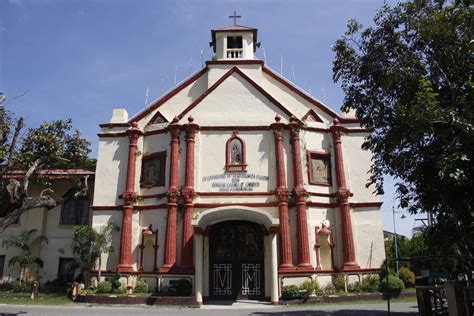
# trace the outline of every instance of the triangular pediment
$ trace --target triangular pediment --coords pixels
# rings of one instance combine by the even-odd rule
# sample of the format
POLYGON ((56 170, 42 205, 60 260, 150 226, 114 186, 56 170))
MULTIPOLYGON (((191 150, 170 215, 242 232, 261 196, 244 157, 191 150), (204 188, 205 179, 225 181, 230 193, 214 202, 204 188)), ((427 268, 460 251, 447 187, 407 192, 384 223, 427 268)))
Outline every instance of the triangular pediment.
POLYGON ((321 118, 316 114, 314 110, 310 110, 303 116, 302 120, 304 121, 313 122, 323 122, 321 118))
POLYGON ((284 120, 288 120, 293 114, 260 86, 236 67, 230 70, 218 80, 188 107, 177 116, 180 119, 191 114, 200 125, 267 125, 273 122, 276 114, 280 115, 284 120))
POLYGON ((147 125, 156 124, 166 123, 169 121, 158 111, 148 123, 147 125))

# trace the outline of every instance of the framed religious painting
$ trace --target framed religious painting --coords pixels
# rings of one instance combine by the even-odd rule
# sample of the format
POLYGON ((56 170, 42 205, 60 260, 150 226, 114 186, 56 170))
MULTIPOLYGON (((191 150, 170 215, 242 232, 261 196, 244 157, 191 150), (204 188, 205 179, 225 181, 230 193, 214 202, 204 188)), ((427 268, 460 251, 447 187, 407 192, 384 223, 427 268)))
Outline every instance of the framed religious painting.
POLYGON ((331 161, 329 153, 323 152, 308 151, 307 158, 308 156, 308 171, 309 175, 308 176, 310 184, 328 186, 332 185, 331 168, 331 161))
POLYGON ((166 152, 160 152, 144 155, 142 159, 142 166, 140 182, 141 187, 147 187, 164 186, 165 182, 165 172, 166 156, 166 152))

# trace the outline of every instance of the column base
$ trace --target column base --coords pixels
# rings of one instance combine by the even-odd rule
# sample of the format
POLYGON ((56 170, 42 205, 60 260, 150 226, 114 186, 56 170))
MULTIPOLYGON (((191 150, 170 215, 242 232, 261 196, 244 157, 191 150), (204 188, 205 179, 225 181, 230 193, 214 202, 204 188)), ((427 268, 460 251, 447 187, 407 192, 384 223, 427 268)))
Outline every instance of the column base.
POLYGON ((126 264, 119 264, 116 269, 117 272, 126 273, 134 272, 132 265, 126 264))
POLYGON ((311 264, 307 263, 302 263, 304 264, 297 265, 299 266, 295 269, 299 272, 314 272, 314 269, 311 264))
POLYGON ((160 273, 164 273, 168 272, 172 269, 175 268, 175 263, 167 263, 169 264, 165 264, 160 267, 159 271, 160 273))
POLYGON ((272 300, 271 305, 279 305, 279 302, 277 301, 273 301, 272 300))
POLYGON ((344 263, 340 270, 342 271, 349 270, 359 270, 360 268, 360 266, 355 262, 347 262, 345 263, 344 263))
POLYGON ((296 268, 291 264, 281 264, 278 268, 278 272, 292 272, 296 270, 296 268))

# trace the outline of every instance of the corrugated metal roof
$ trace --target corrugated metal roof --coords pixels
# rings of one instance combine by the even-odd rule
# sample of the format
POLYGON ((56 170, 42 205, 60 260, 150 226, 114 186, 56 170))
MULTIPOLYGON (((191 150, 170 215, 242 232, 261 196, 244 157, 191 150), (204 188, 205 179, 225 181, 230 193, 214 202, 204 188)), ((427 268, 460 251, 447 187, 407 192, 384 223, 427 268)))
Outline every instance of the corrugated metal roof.
POLYGON ((218 28, 211 30, 213 31, 251 31, 257 30, 255 28, 239 25, 227 25, 229 26, 225 26, 218 28))

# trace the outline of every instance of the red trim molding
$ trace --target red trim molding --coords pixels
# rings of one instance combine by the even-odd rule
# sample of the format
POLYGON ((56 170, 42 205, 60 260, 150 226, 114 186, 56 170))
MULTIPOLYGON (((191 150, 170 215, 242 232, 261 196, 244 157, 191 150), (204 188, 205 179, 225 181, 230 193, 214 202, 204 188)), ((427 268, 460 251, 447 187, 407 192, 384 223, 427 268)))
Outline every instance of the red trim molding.
POLYGON ((271 196, 276 194, 273 192, 196 192, 196 195, 201 196, 250 196, 271 196))
POLYGON ((198 79, 207 72, 207 67, 205 67, 193 75, 163 96, 157 100, 149 106, 142 111, 137 114, 128 121, 130 122, 137 121, 141 119, 156 109, 177 94, 182 90, 198 79))
POLYGON ((99 133, 96 135, 100 138, 115 137, 126 137, 128 136, 127 132, 122 132, 118 133, 99 133))
POLYGON ((384 202, 351 202, 350 205, 353 208, 372 207, 381 207, 383 203, 384 202))
POLYGON ((121 211, 123 209, 123 205, 119 205, 115 206, 90 206, 91 209, 95 211, 107 211, 111 210, 116 211, 121 211))
POLYGON ((229 65, 233 64, 238 65, 264 65, 264 61, 260 60, 221 60, 217 61, 206 61, 206 66, 213 65, 218 65, 222 64, 229 65))
POLYGON ((195 208, 213 208, 225 206, 237 206, 258 207, 274 207, 279 206, 277 202, 258 202, 254 203, 195 203, 195 208))
POLYGON ((102 128, 108 128, 123 127, 127 127, 127 128, 131 126, 131 124, 129 123, 103 123, 98 125, 102 128))

